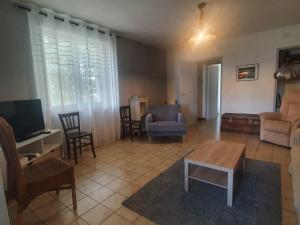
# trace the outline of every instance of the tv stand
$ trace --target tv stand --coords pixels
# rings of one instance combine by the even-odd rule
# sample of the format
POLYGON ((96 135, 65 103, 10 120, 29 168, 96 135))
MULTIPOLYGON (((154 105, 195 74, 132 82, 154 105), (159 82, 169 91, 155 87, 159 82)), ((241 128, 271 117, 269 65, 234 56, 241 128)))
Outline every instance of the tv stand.
POLYGON ((27 140, 38 136, 44 134, 50 134, 53 132, 50 130, 44 130, 40 131, 30 134, 26 136, 21 139, 16 140, 17 143, 20 143, 27 140))
MULTIPOLYGON (((16 147, 19 154, 19 157, 22 167, 35 163, 39 162, 51 157, 62 157, 62 135, 60 129, 55 129, 51 130, 46 130, 49 132, 42 133, 37 136, 33 137, 21 142, 16 143, 16 147), (30 160, 29 161, 27 155, 31 155, 35 154, 38 155, 30 160)), ((0 167, 2 171, 2 175, 4 183, 6 183, 6 161, 2 150, 0 145, 0 167)))

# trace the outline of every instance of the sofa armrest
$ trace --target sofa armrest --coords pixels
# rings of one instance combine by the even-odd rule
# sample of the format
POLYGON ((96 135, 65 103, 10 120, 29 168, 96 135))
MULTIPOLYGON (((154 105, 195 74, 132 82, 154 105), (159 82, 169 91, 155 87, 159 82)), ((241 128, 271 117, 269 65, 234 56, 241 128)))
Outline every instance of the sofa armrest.
POLYGON ((145 118, 145 121, 146 125, 149 123, 155 122, 153 120, 153 115, 150 113, 148 113, 145 118))
POLYGON ((176 122, 187 124, 186 118, 185 118, 184 114, 180 113, 178 113, 178 121, 176 122))
POLYGON ((300 146, 300 119, 298 120, 293 121, 291 129, 290 146, 300 146))
POLYGON ((296 146, 300 146, 300 128, 298 128, 295 130, 294 137, 294 145, 296 146))
POLYGON ((145 121, 146 123, 150 123, 154 122, 153 117, 154 116, 150 113, 149 112, 146 116, 145 121))
POLYGON ((281 113, 279 112, 262 112, 264 113, 260 113, 260 117, 261 121, 262 122, 266 120, 280 120, 281 118, 281 113))

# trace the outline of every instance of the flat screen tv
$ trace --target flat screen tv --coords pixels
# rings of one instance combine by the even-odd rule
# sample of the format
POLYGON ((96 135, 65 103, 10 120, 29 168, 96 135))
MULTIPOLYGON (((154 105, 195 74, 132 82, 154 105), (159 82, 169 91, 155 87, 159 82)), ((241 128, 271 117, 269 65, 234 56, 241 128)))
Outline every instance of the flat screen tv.
POLYGON ((35 99, 33 100, 28 100, 12 101, 0 102, 0 116, 2 117, 12 126, 15 138, 18 143, 34 136, 45 129, 45 127, 42 109, 41 103, 41 99, 35 99))

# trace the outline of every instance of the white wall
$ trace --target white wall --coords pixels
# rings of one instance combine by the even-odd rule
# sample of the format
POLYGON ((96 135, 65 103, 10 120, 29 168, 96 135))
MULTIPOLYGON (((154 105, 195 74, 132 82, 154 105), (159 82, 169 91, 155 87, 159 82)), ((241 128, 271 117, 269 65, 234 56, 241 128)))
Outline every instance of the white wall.
POLYGON ((195 125, 197 121, 197 97, 198 92, 197 90, 198 86, 197 82, 198 78, 198 63, 189 61, 182 61, 180 67, 179 86, 179 90, 180 98, 178 99, 181 106, 181 109, 184 114, 186 119, 189 126, 195 125))
POLYGON ((222 73, 222 98, 221 102, 222 108, 222 113, 226 112, 249 113, 259 113, 265 111, 273 111, 274 107, 274 100, 276 83, 272 76, 276 67, 277 53, 277 49, 282 48, 296 46, 300 46, 300 25, 297 25, 253 34, 225 40, 223 41, 217 41, 201 47, 196 48, 192 46, 186 46, 168 51, 167 55, 168 85, 168 102, 178 98, 177 91, 178 83, 178 77, 180 74, 179 66, 181 61, 203 61, 211 58, 222 57, 223 64, 222 73), (239 65, 251 64, 252 63, 259 63, 259 75, 258 80, 252 81, 236 82, 236 66, 239 65))

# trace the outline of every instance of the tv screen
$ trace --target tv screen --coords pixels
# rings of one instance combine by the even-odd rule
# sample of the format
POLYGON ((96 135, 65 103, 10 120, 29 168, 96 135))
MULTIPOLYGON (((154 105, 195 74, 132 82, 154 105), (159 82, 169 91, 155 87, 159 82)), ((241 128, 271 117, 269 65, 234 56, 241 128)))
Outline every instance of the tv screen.
POLYGON ((10 101, 0 102, 0 116, 4 118, 12 127, 16 141, 19 142, 27 139, 31 137, 36 133, 45 129, 44 121, 41 103, 41 99, 36 99, 32 100, 10 101))

